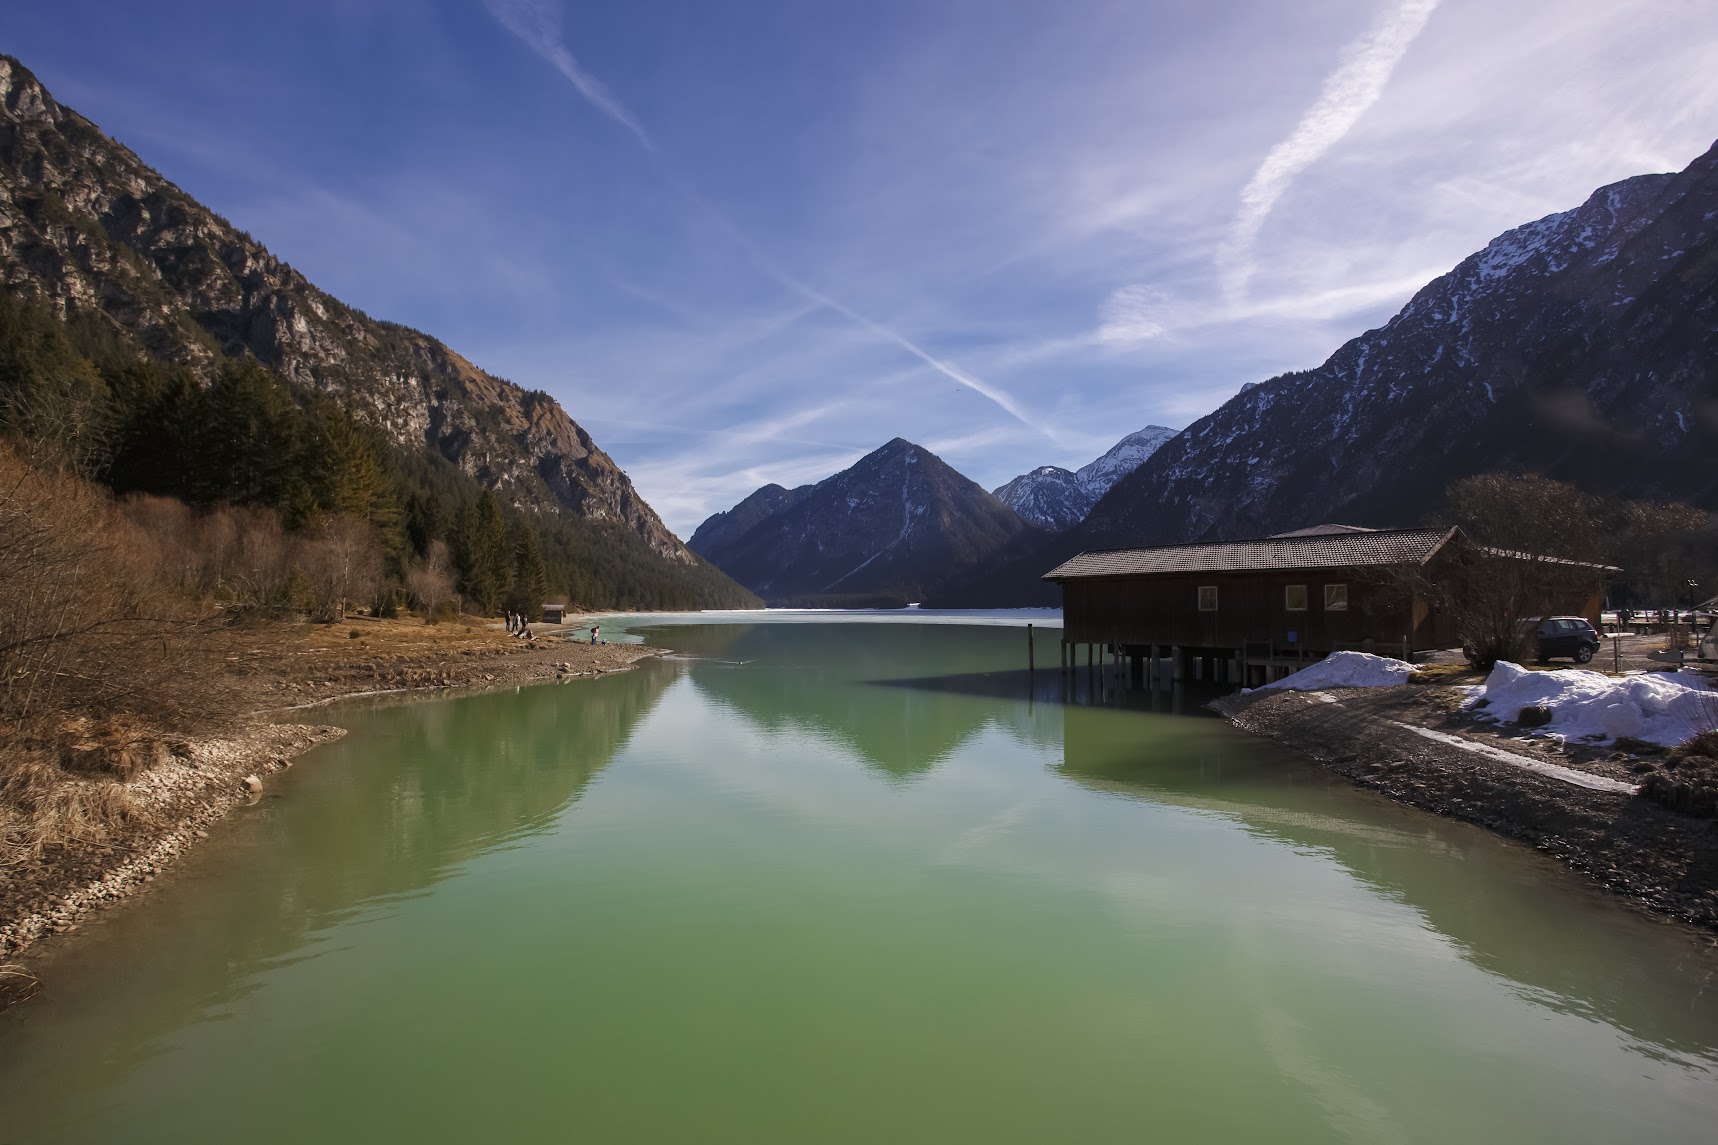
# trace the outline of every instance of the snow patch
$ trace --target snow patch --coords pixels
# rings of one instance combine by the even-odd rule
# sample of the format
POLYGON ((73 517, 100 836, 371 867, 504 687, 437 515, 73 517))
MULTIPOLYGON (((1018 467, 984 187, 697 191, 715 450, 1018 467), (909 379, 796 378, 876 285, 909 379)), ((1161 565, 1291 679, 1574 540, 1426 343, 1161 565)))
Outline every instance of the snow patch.
POLYGON ((1401 660, 1356 651, 1343 651, 1333 653, 1313 664, 1278 681, 1265 685, 1258 690, 1276 689, 1302 691, 1315 691, 1329 688, 1350 687, 1385 687, 1405 683, 1414 670, 1411 665, 1401 660))
POLYGON ((1518 722, 1522 708, 1541 705, 1552 712, 1551 721, 1537 733, 1590 742, 1604 742, 1626 736, 1666 746, 1680 744, 1718 721, 1718 698, 1695 673, 1644 673, 1618 678, 1587 670, 1532 671, 1511 662, 1500 661, 1482 686, 1472 689, 1465 707, 1472 712, 1483 698, 1487 705, 1478 714, 1503 722, 1518 722))

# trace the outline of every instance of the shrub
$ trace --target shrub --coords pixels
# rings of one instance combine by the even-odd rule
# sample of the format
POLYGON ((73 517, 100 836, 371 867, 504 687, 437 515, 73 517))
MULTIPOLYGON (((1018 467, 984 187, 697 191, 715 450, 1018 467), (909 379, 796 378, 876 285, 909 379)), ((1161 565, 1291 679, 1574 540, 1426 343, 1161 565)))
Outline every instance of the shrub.
POLYGON ((15 856, 63 839, 94 836, 107 823, 134 813, 119 783, 162 757, 162 728, 184 728, 218 719, 229 707, 222 655, 226 642, 216 616, 179 593, 168 575, 171 554, 119 512, 105 492, 75 477, 34 467, 0 446, 0 843, 15 856))
POLYGON ((1641 795, 1670 809, 1692 815, 1709 818, 1718 818, 1718 759, 1702 755, 1667 760, 1663 768, 1648 775, 1641 787, 1641 795))
POLYGON ((1519 712, 1516 721, 1519 726, 1526 728, 1540 727, 1550 723, 1553 716, 1552 711, 1547 707, 1540 705, 1524 706, 1519 712))
POLYGON ((1642 795, 1670 809, 1707 818, 1718 818, 1718 730, 1699 734, 1670 751, 1662 768, 1647 777, 1640 788, 1642 795))

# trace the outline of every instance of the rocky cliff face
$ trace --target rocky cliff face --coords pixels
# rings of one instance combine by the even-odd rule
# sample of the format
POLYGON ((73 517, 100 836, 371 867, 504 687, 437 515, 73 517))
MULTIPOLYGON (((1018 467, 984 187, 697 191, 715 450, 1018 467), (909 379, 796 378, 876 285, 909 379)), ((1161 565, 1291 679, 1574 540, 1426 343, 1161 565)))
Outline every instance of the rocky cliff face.
POLYGON ((296 384, 336 396, 404 447, 428 446, 518 503, 630 528, 661 556, 686 565, 695 562, 615 464, 552 398, 487 374, 430 336, 364 315, 323 292, 244 233, 203 207, 81 116, 59 104, 17 60, 0 56, 0 279, 7 289, 69 311, 105 315, 125 337, 162 359, 211 374, 224 359, 254 358, 296 384))
POLYGON ((1099 499, 1119 480, 1140 466, 1164 443, 1175 436, 1175 430, 1159 426, 1149 426, 1124 438, 1103 455, 1074 472, 1055 466, 1043 466, 1013 479, 992 492, 1030 523, 1052 532, 1062 532, 1082 522, 1099 499))
POLYGON ((712 561, 736 580, 772 603, 885 595, 918 601, 928 587, 1036 531, 1003 503, 920 446, 897 438, 848 468, 814 486, 786 508, 762 517, 712 561))
POLYGON ((1088 547, 1262 535, 1326 519, 1380 525, 1413 523, 1436 502, 1450 481, 1478 472, 1525 469, 1568 480, 1598 492, 1685 500, 1718 509, 1718 147, 1678 174, 1641 176, 1601 189, 1579 207, 1511 230, 1420 291, 1387 325, 1349 341, 1316 370, 1280 376, 1247 389, 1167 443, 1097 504, 1077 539, 1088 547))

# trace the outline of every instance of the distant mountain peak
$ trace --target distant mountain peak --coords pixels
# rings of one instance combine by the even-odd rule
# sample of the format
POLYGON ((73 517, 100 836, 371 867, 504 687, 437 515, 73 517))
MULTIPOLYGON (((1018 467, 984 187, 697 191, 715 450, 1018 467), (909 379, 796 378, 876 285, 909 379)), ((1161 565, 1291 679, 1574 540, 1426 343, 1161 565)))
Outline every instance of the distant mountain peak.
POLYGON ((771 602, 855 603, 861 598, 887 597, 900 602, 919 599, 926 590, 1033 530, 1015 512, 925 448, 898 436, 822 482, 790 491, 766 485, 727 512, 713 515, 693 534, 692 548, 771 602))
POLYGON ((1125 437, 1103 455, 1075 472, 1053 465, 1042 466, 1016 477, 992 492, 1029 522, 1054 532, 1070 529, 1081 522, 1104 492, 1141 464, 1177 432, 1166 427, 1150 425, 1125 437))
POLYGON ((1178 430, 1156 425, 1148 426, 1125 437, 1103 455, 1075 473, 1081 484, 1093 497, 1094 501, 1108 491, 1115 483, 1135 470, 1163 445, 1177 434, 1178 430))

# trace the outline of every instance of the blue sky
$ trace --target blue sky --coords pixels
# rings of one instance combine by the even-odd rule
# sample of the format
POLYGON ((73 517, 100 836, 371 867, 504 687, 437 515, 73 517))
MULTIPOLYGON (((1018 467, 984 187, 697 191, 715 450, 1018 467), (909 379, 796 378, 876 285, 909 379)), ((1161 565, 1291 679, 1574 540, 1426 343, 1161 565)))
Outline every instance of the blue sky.
POLYGON ((1641 172, 1679 169, 1718 138, 1718 17, 1708 0, 1316 0, 1194 3, 1139 0, 630 0, 626 4, 509 0, 300 0, 288 5, 60 0, 9 11, 0 41, 68 102, 334 294, 370 313, 429 331, 487 369, 560 398, 681 535, 762 483, 818 480, 896 435, 924 444, 987 487, 1045 462, 1077 467, 1144 424, 1187 425, 1250 381, 1317 364, 1346 339, 1386 320, 1417 287, 1509 227, 1578 203, 1598 185, 1641 172))

